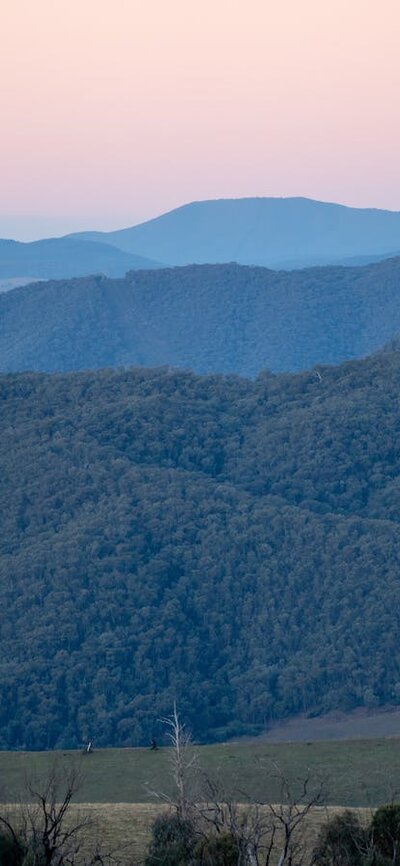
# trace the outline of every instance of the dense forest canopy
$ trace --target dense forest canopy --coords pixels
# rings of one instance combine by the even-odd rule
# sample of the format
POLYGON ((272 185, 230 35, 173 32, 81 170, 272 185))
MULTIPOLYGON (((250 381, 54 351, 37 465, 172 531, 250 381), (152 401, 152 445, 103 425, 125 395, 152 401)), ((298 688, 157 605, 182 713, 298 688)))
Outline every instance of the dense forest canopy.
POLYGON ((76 747, 89 735, 101 746, 146 743, 176 698, 197 739, 215 739, 262 730, 271 720, 304 711, 311 713, 400 702, 399 618, 400 614, 399 353, 394 351, 334 368, 326 367, 295 375, 260 374, 254 382, 234 376, 200 376, 171 369, 126 369, 56 375, 33 373, 0 376, 0 515, 2 530, 0 581, 2 604, 0 684, 0 745, 4 748, 76 747))
POLYGON ((125 279, 108 279, 101 275, 74 280, 42 283, 14 290, 0 296, 0 371, 34 370, 63 371, 126 365, 158 366, 171 365, 202 373, 221 372, 252 376, 267 368, 275 372, 305 369, 318 363, 336 363, 370 354, 400 333, 400 258, 369 266, 348 268, 335 267, 286 272, 228 264, 129 272, 125 279))

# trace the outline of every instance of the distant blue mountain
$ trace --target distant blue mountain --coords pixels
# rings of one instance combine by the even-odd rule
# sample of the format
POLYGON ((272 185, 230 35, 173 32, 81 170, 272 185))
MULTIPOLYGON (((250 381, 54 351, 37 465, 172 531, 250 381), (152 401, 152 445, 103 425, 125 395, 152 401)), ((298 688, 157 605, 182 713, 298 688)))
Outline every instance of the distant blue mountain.
POLYGON ((150 269, 158 267, 157 263, 107 244, 65 237, 49 239, 28 243, 23 243, 12 240, 0 240, 0 279, 29 276, 46 279, 70 278, 76 276, 83 276, 99 272, 111 277, 123 276, 130 269, 150 269))
POLYGON ((289 270, 317 265, 334 264, 360 265, 395 256, 400 250, 400 212, 368 209, 358 209, 301 198, 249 198, 196 202, 185 205, 157 218, 133 227, 111 232, 86 232, 27 243, 0 239, 0 280, 27 277, 46 279, 66 279, 100 272, 110 277, 123 277, 127 271, 193 264, 220 264, 230 262, 289 270))
POLYGON ((396 255, 400 248, 400 213, 375 209, 359 209, 302 198, 247 198, 193 202, 156 218, 133 227, 111 232, 85 232, 70 237, 111 244, 126 252, 138 254, 171 265, 235 262, 245 264, 289 269, 320 264, 362 264, 396 255))

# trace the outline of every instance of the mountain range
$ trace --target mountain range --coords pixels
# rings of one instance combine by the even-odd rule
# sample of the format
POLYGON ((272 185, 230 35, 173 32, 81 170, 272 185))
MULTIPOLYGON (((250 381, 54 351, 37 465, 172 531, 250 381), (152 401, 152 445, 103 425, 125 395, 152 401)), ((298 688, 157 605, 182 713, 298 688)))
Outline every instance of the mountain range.
POLYGON ((64 237, 21 244, 11 241, 0 241, 0 278, 27 276, 55 279, 101 272, 109 276, 123 276, 128 270, 166 265, 175 266, 195 264, 236 262, 242 264, 289 269, 329 264, 366 264, 371 261, 395 256, 400 250, 400 213, 375 209, 360 209, 302 198, 242 198, 192 202, 141 224, 111 232, 83 232, 64 237))
POLYGON ((25 244, 0 240, 0 514, 2 537, 0 545, 0 749, 70 748, 92 738, 98 746, 147 744, 176 700, 196 739, 205 741, 259 733, 278 718, 400 703, 399 616, 400 517, 399 396, 400 376, 400 258, 389 255, 400 248, 400 213, 364 211, 300 199, 248 199, 193 203, 140 226, 112 233, 89 233, 25 244))
POLYGON ((243 264, 289 269, 322 264, 342 263, 358 264, 370 260, 393 256, 400 250, 400 213, 374 209, 360 209, 302 198, 250 198, 246 199, 227 199, 193 202, 134 227, 108 233, 88 232, 72 235, 76 238, 110 243, 127 252, 136 252, 170 265, 184 265, 194 263, 222 263, 234 261, 243 264))
POLYGON ((376 351, 400 333, 400 258, 361 267, 325 267, 286 272, 238 265, 202 265, 147 271, 132 271, 123 279, 112 279, 101 276, 60 281, 40 282, 0 294, 0 370, 9 372, 23 370, 62 371, 135 365, 150 367, 168 365, 202 372, 221 372, 255 376, 264 368, 275 372, 305 369, 318 364, 335 364, 376 351))

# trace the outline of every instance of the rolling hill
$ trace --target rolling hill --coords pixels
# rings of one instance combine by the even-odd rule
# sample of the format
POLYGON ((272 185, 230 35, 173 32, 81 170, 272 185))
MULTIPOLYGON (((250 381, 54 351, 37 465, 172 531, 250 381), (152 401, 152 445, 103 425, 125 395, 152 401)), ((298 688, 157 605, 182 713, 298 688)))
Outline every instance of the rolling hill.
POLYGON ((33 275, 34 278, 53 279, 66 278, 102 272, 111 276, 123 276, 129 269, 159 267, 157 263, 131 253, 124 252, 108 244, 68 238, 54 238, 26 243, 10 240, 0 240, 0 279, 33 275))
POLYGON ((87 232, 72 236, 114 245, 127 252, 134 252, 173 265, 235 262, 244 264, 286 269, 338 263, 363 264, 365 259, 390 257, 400 250, 400 213, 375 209, 360 209, 302 198, 246 198, 192 202, 139 225, 113 232, 87 232))
POLYGON ((14 290, 0 297, 0 369, 4 371, 32 370, 63 371, 125 365, 159 366, 166 365, 193 369, 198 372, 222 372, 253 376, 266 368, 275 371, 300 370, 321 363, 339 363, 344 360, 364 356, 387 343, 400 332, 400 258, 364 267, 330 267, 281 272, 232 264, 130 272, 125 279, 109 279, 100 276, 69 281, 47 282, 14 290))
POLYGON ((205 740, 261 731, 273 720, 295 715, 400 703, 400 558, 399 411, 400 353, 392 352, 333 368, 281 376, 264 373, 253 382, 234 376, 199 376, 169 369, 101 371, 58 375, 31 373, 0 376, 0 516, 3 533, 0 548, 1 635, 0 648, 0 744, 2 748, 44 748, 78 746, 90 735, 98 746, 147 744, 161 716, 169 713, 175 697, 196 738, 205 740))

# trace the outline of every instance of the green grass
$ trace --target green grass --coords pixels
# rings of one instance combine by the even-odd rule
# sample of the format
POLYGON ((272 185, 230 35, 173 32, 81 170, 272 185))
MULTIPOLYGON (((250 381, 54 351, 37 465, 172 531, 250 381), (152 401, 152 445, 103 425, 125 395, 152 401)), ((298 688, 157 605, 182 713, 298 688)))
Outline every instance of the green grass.
MULTIPOLYGON (((201 765, 207 775, 221 783, 227 795, 232 794, 240 800, 251 799, 278 802, 280 789, 275 765, 279 766, 287 778, 295 785, 295 780, 309 775, 311 779, 325 779, 326 804, 345 806, 375 806, 396 797, 400 776, 400 738, 370 740, 281 744, 251 743, 233 743, 196 747, 201 765)), ((62 769, 80 761, 83 773, 83 781, 75 800, 84 803, 149 803, 157 801, 153 791, 169 793, 171 786, 168 748, 153 752, 148 749, 107 749, 83 757, 79 752, 0 752, 0 801, 10 802, 26 796, 26 778, 45 776, 56 757, 62 769)))
MULTIPOLYGON (((235 794, 238 800, 250 799, 278 802, 280 791, 276 769, 278 765, 295 788, 297 778, 326 779, 326 808, 316 808, 309 816, 302 830, 306 835, 307 847, 312 847, 322 822, 337 808, 348 806, 374 806, 390 800, 396 792, 396 783, 400 776, 400 739, 377 739, 373 740, 281 744, 239 743, 196 747, 200 764, 207 775, 220 782, 225 794, 235 794)), ((96 751, 87 757, 78 752, 0 752, 0 791, 3 802, 15 802, 26 795, 26 780, 45 778, 56 758, 60 771, 79 764, 83 774, 82 785, 75 799, 78 805, 72 806, 72 814, 89 814, 94 821, 85 833, 88 851, 96 839, 101 841, 103 850, 114 851, 123 866, 141 862, 148 844, 151 822, 164 807, 152 792, 170 792, 170 752, 166 748, 153 753, 148 749, 110 749, 96 751)))

